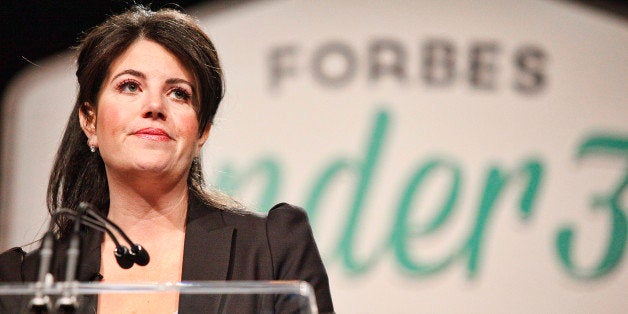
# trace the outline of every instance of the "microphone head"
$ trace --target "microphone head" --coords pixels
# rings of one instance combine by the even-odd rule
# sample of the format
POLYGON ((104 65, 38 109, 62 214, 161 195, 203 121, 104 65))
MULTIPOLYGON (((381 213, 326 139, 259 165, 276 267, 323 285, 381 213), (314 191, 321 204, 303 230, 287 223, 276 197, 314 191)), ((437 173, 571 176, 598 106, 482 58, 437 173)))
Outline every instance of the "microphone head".
POLYGON ((123 246, 117 246, 115 250, 114 251, 114 255, 119 266, 124 269, 128 269, 132 267, 134 263, 134 259, 133 256, 127 247, 123 246))
POLYGON ((134 257, 134 262, 140 266, 144 266, 148 264, 150 260, 149 254, 148 253, 141 245, 137 244, 133 244, 131 247, 131 253, 134 257))

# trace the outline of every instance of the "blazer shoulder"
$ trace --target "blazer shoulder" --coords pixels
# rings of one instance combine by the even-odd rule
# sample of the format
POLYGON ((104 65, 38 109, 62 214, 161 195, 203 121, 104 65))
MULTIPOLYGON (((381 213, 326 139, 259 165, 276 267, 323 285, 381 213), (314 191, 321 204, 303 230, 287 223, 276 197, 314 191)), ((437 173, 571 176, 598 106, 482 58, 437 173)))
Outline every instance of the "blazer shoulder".
POLYGON ((242 236, 249 235, 254 237, 255 241, 261 241, 264 237, 271 246, 271 250, 277 249, 277 247, 288 248, 292 245, 298 243, 307 243, 313 240, 312 231, 310 227, 306 212, 302 208, 285 203, 281 203, 272 207, 267 214, 246 211, 238 212, 231 212, 225 211, 221 213, 226 225, 234 226, 238 229, 242 236))
MULTIPOLYGON (((306 212, 302 208, 286 203, 280 203, 271 208, 266 219, 266 231, 271 251, 274 257, 282 257, 275 260, 275 266, 278 271, 281 269, 280 261, 284 261, 292 255, 296 255, 295 257, 301 254, 313 251, 318 254, 312 231, 306 212)), ((277 278, 280 279, 288 279, 286 278, 277 278)))
POLYGON ((279 203, 269 211, 267 219, 267 234, 273 262, 273 268, 275 279, 280 280, 304 280, 310 283, 314 289, 320 313, 334 312, 329 285, 329 280, 314 237, 306 211, 300 207, 285 203, 279 203))
POLYGON ((23 281, 22 274, 22 264, 24 260, 26 253, 19 247, 15 247, 0 254, 0 282, 19 282, 23 281))
POLYGON ((275 222, 285 223, 292 224, 307 224, 309 227, 309 222, 308 217, 306 212, 303 208, 286 203, 280 203, 270 208, 268 215, 268 220, 275 222))

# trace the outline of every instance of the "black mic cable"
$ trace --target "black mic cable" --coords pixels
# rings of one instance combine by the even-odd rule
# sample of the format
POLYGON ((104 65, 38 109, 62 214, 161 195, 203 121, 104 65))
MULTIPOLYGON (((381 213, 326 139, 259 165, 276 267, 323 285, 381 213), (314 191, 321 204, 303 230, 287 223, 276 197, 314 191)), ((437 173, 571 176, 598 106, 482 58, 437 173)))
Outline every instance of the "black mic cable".
MULTIPOLYGON (((98 225, 102 227, 112 239, 116 247, 114 254, 117 262, 121 268, 127 269, 133 266, 134 263, 140 266, 144 266, 148 264, 150 260, 149 253, 139 244, 133 242, 119 226, 110 220, 102 216, 93 209, 93 205, 83 202, 79 205, 84 207, 86 215, 82 219, 89 222, 94 225, 98 225), (120 244, 116 237, 107 226, 113 227, 119 235, 123 237, 125 241, 129 244, 130 249, 120 244)), ((66 210, 60 214, 67 214, 76 217, 76 213, 66 210)))
POLYGON ((53 229, 54 223, 59 215, 65 215, 74 220, 74 224, 67 253, 67 258, 65 284, 62 297, 57 300, 57 306, 59 313, 75 313, 79 307, 76 296, 71 293, 69 285, 75 280, 80 252, 80 226, 84 225, 98 231, 107 233, 115 244, 114 255, 119 266, 124 269, 130 268, 135 263, 141 266, 147 265, 150 259, 147 251, 140 245, 133 242, 118 225, 94 212, 92 204, 83 202, 79 204, 79 211, 75 212, 67 209, 60 209, 52 215, 48 231, 44 235, 40 251, 40 262, 35 295, 29 303, 29 309, 31 313, 52 313, 52 308, 49 296, 43 294, 44 287, 52 287, 54 278, 50 272, 51 263, 54 252, 54 234, 53 229), (117 238, 107 226, 112 226, 124 239, 131 246, 131 250, 125 246, 121 245, 117 238))
MULTIPOLYGON (((84 216, 83 219, 82 224, 87 226, 98 231, 108 234, 114 243, 115 247, 114 254, 117 262, 121 268, 126 269, 130 268, 133 266, 135 259, 130 250, 125 246, 121 245, 114 233, 108 228, 106 224, 99 220, 92 218, 89 216, 84 216)), ((61 214, 68 215, 70 219, 77 219, 77 215, 74 211, 65 210, 59 213, 61 214)))
MULTIPOLYGON (((50 272, 50 268, 54 252, 54 241, 55 236, 53 230, 55 221, 59 215, 68 214, 75 216, 75 213, 66 209, 60 209, 52 215, 48 230, 44 235, 42 241, 39 254, 40 258, 38 273, 38 280, 35 287, 35 295, 29 303, 29 312, 41 314, 46 313, 52 313, 52 304, 49 296, 44 294, 43 289, 51 287, 54 281, 54 277, 50 272)), ((92 226, 92 228, 100 228, 97 226, 92 226)), ((90 223, 85 221, 83 224, 90 223)))
MULTIPOLYGON (((86 209, 86 213, 90 216, 100 221, 105 225, 112 226, 124 239, 128 243, 130 247, 130 252, 134 263, 140 266, 144 266, 148 264, 150 260, 150 257, 147 251, 139 244, 133 242, 119 226, 107 218, 100 215, 92 209, 94 207, 90 204, 82 203, 80 204, 87 204, 86 209)), ((130 266, 126 268, 130 268, 132 264, 130 266)))

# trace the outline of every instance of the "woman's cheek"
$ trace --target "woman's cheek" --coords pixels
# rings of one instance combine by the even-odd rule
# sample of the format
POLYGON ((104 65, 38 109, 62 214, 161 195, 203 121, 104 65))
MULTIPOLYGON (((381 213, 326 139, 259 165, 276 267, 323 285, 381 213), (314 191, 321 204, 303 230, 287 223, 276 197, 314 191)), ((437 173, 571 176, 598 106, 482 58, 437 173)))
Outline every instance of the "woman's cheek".
POLYGON ((100 114, 98 116, 97 130, 101 131, 105 134, 113 135, 117 129, 124 127, 121 125, 121 114, 119 109, 113 106, 106 104, 103 106, 101 106, 100 114))
POLYGON ((182 127, 181 131, 186 132, 184 133, 188 136, 192 136, 197 137, 198 135, 198 123, 197 119, 196 114, 193 110, 191 113, 186 113, 185 117, 181 126, 182 127))

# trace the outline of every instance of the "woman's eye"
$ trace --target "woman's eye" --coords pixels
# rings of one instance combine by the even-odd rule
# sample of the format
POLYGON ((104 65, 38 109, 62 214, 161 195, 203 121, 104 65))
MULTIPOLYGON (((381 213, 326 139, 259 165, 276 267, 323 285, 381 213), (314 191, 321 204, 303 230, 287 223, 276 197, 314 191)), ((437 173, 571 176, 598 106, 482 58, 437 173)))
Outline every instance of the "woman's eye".
POLYGON ((185 90, 180 88, 175 88, 177 89, 173 89, 171 92, 172 97, 178 100, 182 100, 187 101, 191 97, 190 93, 185 90))
POLYGON ((123 92, 132 93, 138 92, 140 90, 139 85, 138 83, 131 81, 126 81, 124 82, 118 86, 118 89, 123 92))

